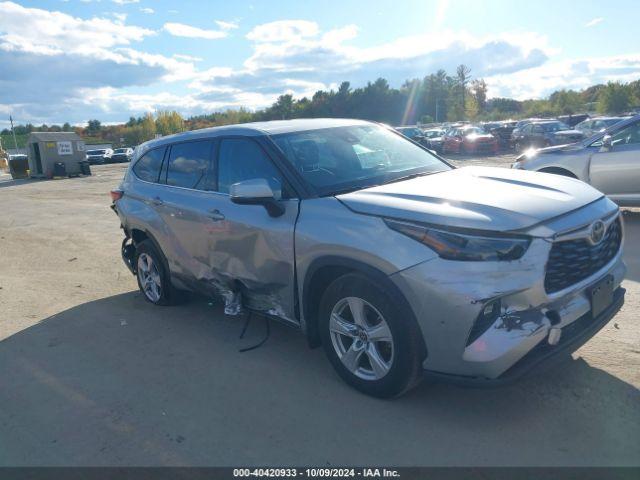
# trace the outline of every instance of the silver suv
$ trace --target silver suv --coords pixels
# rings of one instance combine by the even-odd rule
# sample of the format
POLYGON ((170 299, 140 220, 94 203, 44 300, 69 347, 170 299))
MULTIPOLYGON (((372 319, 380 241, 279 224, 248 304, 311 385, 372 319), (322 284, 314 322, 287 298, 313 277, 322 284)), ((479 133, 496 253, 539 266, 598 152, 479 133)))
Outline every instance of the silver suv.
POLYGON ((599 133, 579 143, 527 151, 518 157, 511 168, 537 171, 562 175, 583 180, 604 193, 621 206, 640 207, 640 114, 627 120, 619 122, 599 133))
POLYGON ((618 207, 598 191, 576 179, 508 169, 473 167, 456 169, 426 149, 385 126, 359 120, 315 119, 255 123, 194 131, 150 141, 138 147, 120 188, 111 192, 125 235, 121 253, 147 300, 161 306, 177 301, 184 289, 221 298, 227 314, 253 312, 282 321, 303 331, 312 347, 322 345, 331 363, 346 382, 367 394, 383 397, 400 395, 426 374, 465 382, 491 384, 513 379, 548 357, 574 350, 598 331, 618 311, 623 301, 622 220, 618 207))

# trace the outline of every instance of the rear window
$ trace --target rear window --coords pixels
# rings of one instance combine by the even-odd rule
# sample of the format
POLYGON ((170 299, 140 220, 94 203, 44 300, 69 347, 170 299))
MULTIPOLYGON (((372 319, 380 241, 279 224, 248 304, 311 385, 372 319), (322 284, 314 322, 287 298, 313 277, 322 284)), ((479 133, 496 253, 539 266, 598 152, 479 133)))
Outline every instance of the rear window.
POLYGON ((165 150, 164 147, 149 151, 138 160, 133 168, 135 175, 142 180, 149 182, 157 182, 159 177, 165 150))

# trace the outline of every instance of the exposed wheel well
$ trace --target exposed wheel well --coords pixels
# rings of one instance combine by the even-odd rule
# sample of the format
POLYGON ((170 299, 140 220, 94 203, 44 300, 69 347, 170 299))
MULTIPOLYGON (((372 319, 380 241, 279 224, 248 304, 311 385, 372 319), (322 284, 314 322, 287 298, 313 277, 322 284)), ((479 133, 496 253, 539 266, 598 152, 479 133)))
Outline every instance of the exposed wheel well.
MULTIPOLYGON (((381 271, 367 264, 351 259, 340 257, 327 257, 316 261, 309 266, 303 285, 303 296, 302 301, 304 318, 306 326, 306 333, 309 344, 312 348, 320 346, 321 342, 318 326, 318 312, 321 299, 327 287, 336 279, 343 275, 350 273, 359 273, 382 286, 384 290, 396 303, 399 310, 403 312, 406 318, 417 322, 415 315, 408 302, 397 285, 393 282, 381 271)), ((423 359, 427 354, 427 346, 422 338, 421 343, 423 351, 423 359)))
POLYGON ((132 229, 130 233, 130 235, 134 243, 134 244, 138 244, 145 240, 149 238, 147 234, 143 231, 138 229, 132 229))
POLYGON ((327 287, 335 280, 341 276, 356 270, 346 266, 332 265, 327 265, 319 268, 313 272, 310 279, 305 283, 304 292, 304 315, 307 325, 307 336, 310 346, 313 348, 320 346, 321 342, 317 326, 318 322, 317 314, 322 296, 327 287))
POLYGON ((538 170, 539 172, 555 174, 577 179, 577 176, 570 171, 560 167, 548 167, 538 170))

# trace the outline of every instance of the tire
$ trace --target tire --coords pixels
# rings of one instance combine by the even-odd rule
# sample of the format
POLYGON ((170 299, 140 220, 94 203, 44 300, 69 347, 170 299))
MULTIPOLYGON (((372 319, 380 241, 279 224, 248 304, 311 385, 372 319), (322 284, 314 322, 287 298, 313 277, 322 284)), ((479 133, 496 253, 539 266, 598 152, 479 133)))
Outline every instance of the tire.
POLYGON ((422 353, 421 333, 415 321, 406 316, 385 290, 361 274, 352 273, 340 277, 330 284, 322 296, 319 312, 319 329, 325 352, 336 371, 345 382, 362 393, 381 398, 397 397, 416 386, 422 378, 422 353), (385 340, 371 341, 373 335, 385 340), (354 315, 353 311, 362 313, 354 315))
POLYGON ((136 276, 139 288, 145 299, 151 303, 162 306, 173 305, 179 303, 181 299, 180 292, 175 289, 171 284, 170 277, 165 266, 166 262, 163 255, 150 240, 145 240, 136 245, 135 267, 136 265, 136 276))

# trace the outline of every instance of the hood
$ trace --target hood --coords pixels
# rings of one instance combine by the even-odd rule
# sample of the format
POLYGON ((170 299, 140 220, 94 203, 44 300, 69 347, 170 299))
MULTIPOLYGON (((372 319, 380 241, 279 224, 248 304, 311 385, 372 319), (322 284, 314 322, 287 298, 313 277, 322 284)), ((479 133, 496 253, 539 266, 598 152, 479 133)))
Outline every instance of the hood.
POLYGON ((520 170, 491 167, 466 167, 339 195, 338 199, 354 212, 452 227, 497 231, 511 231, 524 229, 579 208, 600 198, 604 195, 583 182, 563 176, 520 170))

